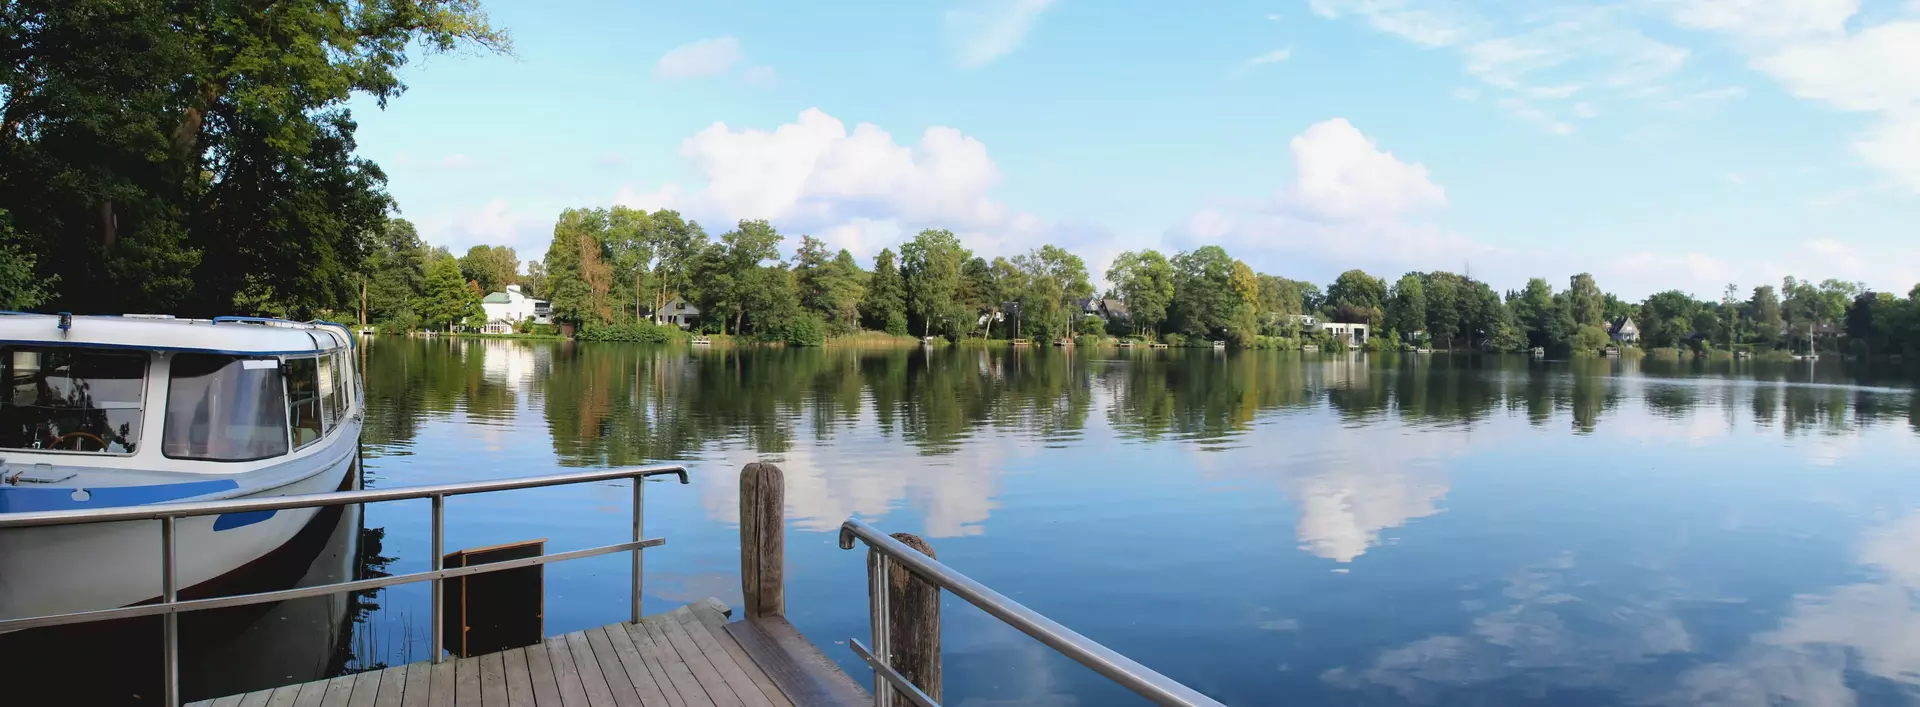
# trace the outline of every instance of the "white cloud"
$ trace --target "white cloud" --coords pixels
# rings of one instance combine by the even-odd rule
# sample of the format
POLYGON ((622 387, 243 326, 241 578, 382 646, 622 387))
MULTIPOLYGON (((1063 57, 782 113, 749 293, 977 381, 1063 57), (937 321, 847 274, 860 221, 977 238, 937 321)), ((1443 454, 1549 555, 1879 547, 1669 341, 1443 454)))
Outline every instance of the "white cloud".
POLYGON ((744 61, 745 57, 736 38, 728 36, 695 41, 675 48, 667 52, 659 59, 654 68, 655 77, 667 80, 681 80, 712 77, 727 74, 744 61))
POLYGON ((1053 4, 1054 0, 959 0, 944 15, 945 34, 962 69, 980 68, 1014 51, 1022 44, 1041 15, 1053 4))
POLYGON ((524 258, 538 258, 548 245, 553 215, 560 209, 556 203, 552 209, 515 207, 504 197, 495 197, 479 204, 466 204, 435 212, 405 215, 414 221, 424 241, 431 245, 447 246, 457 254, 474 245, 505 245, 513 248, 524 258))
POLYGON ((1421 164, 1404 162, 1379 147, 1344 118, 1336 118, 1313 125, 1289 142, 1297 178, 1289 198, 1300 211, 1328 220, 1341 220, 1390 215, 1446 204, 1445 191, 1431 180, 1427 169, 1421 164))
POLYGON ((1677 0, 1672 10, 1676 24, 1723 33, 1749 55, 1752 67, 1774 78, 1792 95, 1847 111, 1875 114, 1877 122, 1852 144, 1861 159, 1913 193, 1920 193, 1920 20, 1901 17, 1861 27, 1858 0, 1677 0))
POLYGON ((1779 38, 1844 32, 1846 22, 1858 9, 1858 0, 1680 0, 1674 3, 1674 18, 1678 24, 1691 28, 1727 32, 1758 38, 1779 38))
POLYGON ((1282 62, 1288 60, 1291 56, 1291 48, 1282 48, 1250 58, 1246 62, 1248 66, 1257 66, 1282 62))
POLYGON ((447 156, 442 160, 442 166, 451 169, 468 169, 477 166, 477 161, 468 155, 455 153, 447 156))
POLYGON ((778 74, 771 66, 755 66, 747 69, 743 74, 742 79, 750 85, 765 87, 776 85, 778 81, 778 74))
POLYGON ((1435 3, 1424 3, 1417 0, 1309 0, 1309 7, 1314 13, 1330 19, 1353 16, 1362 18, 1377 30, 1389 33, 1423 46, 1436 47, 1455 44, 1474 31, 1474 22, 1470 17, 1454 8, 1435 3))
POLYGON ((1248 260, 1258 270, 1285 267, 1294 272, 1309 271, 1316 265, 1341 270, 1356 266, 1390 272, 1406 269, 1454 268, 1464 259, 1490 254, 1491 249, 1417 217, 1447 204, 1446 193, 1423 165, 1404 161, 1384 150, 1345 119, 1335 118, 1311 126, 1289 142, 1294 181, 1278 189, 1270 200, 1253 204, 1221 203, 1203 207, 1168 234, 1172 246, 1182 248, 1215 243, 1248 260))
POLYGON ((652 189, 623 187, 616 202, 642 208, 676 208, 708 222, 729 223, 739 219, 769 219, 785 230, 818 233, 863 255, 872 253, 897 234, 922 227, 944 227, 969 236, 969 245, 979 251, 995 253, 1004 242, 1037 232, 1041 224, 1031 215, 1017 213, 988 193, 1002 178, 984 144, 952 127, 929 126, 913 144, 902 144, 881 127, 863 122, 850 129, 840 120, 814 107, 770 131, 716 123, 681 142, 681 155, 705 182, 696 188, 669 183, 652 189))
POLYGON ((1499 105, 1514 117, 1551 134, 1567 134, 1573 130, 1562 116, 1580 111, 1567 103, 1577 96, 1590 107, 1598 98, 1649 99, 1674 92, 1670 85, 1689 59, 1688 50, 1649 37, 1635 25, 1624 6, 1548 4, 1517 11, 1480 13, 1461 3, 1444 0, 1310 0, 1310 7, 1319 15, 1334 19, 1354 17, 1377 29, 1426 48, 1446 48, 1460 53, 1464 72, 1514 100, 1499 105))

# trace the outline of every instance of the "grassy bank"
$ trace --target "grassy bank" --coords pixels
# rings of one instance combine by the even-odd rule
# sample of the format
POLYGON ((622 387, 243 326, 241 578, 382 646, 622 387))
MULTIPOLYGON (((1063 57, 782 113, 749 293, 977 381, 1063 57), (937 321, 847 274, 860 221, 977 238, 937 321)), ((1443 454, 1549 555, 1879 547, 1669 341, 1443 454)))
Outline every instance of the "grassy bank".
MULTIPOLYGON (((831 347, 878 348, 893 348, 918 346, 921 342, 918 338, 905 335, 896 335, 881 331, 867 330, 851 334, 828 337, 824 346, 831 347)), ((943 344, 945 340, 938 340, 943 344)))

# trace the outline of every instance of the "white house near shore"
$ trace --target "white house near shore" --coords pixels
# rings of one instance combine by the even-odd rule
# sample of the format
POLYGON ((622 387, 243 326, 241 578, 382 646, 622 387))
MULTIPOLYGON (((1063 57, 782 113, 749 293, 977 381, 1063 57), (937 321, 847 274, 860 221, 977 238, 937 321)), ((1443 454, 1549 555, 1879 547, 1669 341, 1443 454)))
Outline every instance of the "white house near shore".
POLYGON ((523 321, 531 321, 535 323, 550 323, 550 310, 548 301, 526 297, 519 285, 508 285, 503 292, 496 292, 486 296, 482 303, 487 321, 483 331, 487 333, 511 333, 515 324, 523 321))

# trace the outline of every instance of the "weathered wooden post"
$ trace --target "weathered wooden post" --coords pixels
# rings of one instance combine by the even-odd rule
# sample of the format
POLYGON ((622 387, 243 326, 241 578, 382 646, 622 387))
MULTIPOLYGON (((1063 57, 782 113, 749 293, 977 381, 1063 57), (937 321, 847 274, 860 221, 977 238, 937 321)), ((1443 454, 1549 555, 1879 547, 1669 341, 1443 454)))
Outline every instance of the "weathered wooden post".
POLYGON ((739 510, 741 576, 745 619, 784 616, 784 473, 774 464, 756 462, 747 464, 740 473, 739 510))
MULTIPOLYGON (((940 588, 916 575, 896 560, 888 559, 888 646, 882 654, 889 656, 889 665, 937 702, 943 698, 941 654, 940 588)), ((894 533, 890 536, 931 558, 938 559, 931 546, 920 537, 907 533, 894 533)), ((869 552, 869 578, 879 571, 876 560, 882 556, 876 552, 869 552)), ((907 697, 895 690, 892 705, 914 704, 907 697)), ((875 583, 869 581, 870 594, 875 583)))

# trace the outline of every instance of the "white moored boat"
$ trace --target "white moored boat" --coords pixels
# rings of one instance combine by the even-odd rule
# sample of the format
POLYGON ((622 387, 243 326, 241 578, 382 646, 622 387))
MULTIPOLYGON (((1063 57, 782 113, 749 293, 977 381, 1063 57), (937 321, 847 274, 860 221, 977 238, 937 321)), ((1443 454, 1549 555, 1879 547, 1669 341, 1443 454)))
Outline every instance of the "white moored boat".
MULTIPOLYGON (((77 316, 9 313, 0 319, 0 515, 325 492, 348 488, 364 418, 350 330, 340 325, 242 317, 188 320, 159 316, 77 316)), ((0 619, 126 606, 156 599, 163 593, 159 523, 121 522, 0 530, 0 619)), ((230 579, 293 538, 319 510, 310 508, 183 518, 177 522, 178 584, 189 598, 218 580, 230 579)))

